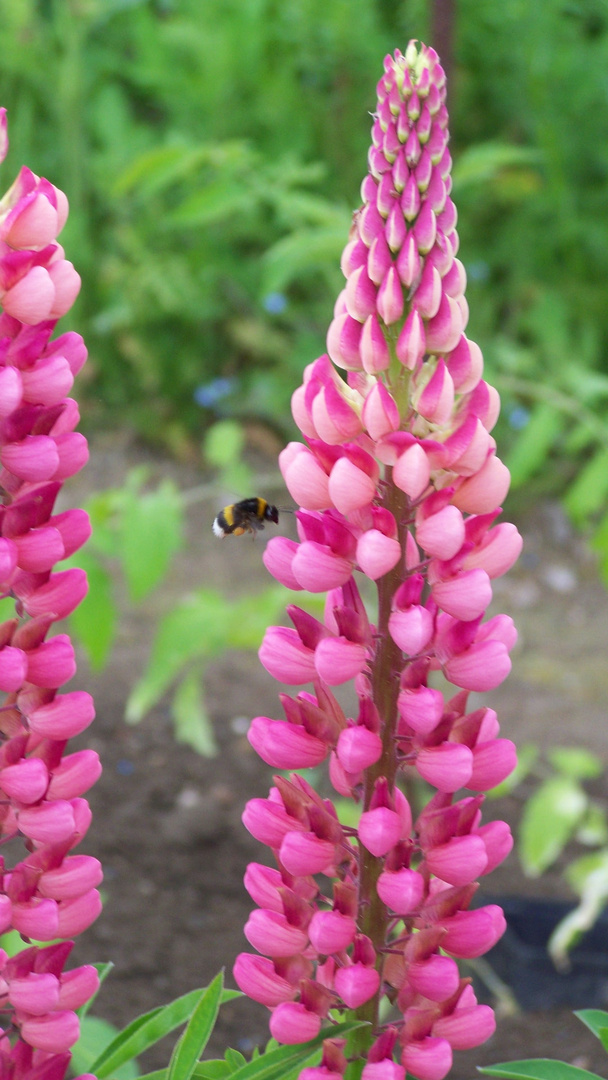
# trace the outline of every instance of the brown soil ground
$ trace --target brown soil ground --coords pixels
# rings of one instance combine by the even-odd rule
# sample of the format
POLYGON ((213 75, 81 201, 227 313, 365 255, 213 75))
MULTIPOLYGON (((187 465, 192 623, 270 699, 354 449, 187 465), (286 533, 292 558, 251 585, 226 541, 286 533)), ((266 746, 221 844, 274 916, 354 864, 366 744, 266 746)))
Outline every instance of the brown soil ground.
MULTIPOLYGON (((95 820, 82 850, 97 855, 104 863, 106 904, 102 916, 77 945, 76 961, 113 960, 115 969, 101 991, 93 1011, 121 1027, 139 1014, 206 983, 224 966, 229 984, 234 956, 246 946, 241 930, 252 905, 240 882, 247 861, 265 856, 240 823, 245 799, 267 793, 271 771, 258 760, 245 738, 246 722, 255 713, 279 716, 276 686, 252 654, 228 653, 212 666, 207 678, 207 698, 221 754, 209 760, 176 743, 166 702, 135 728, 124 724, 124 706, 130 687, 145 665, 155 618, 189 589, 211 584, 234 597, 263 586, 268 580, 261 559, 261 542, 251 543, 247 537, 219 543, 210 531, 216 505, 201 503, 191 508, 186 549, 177 560, 165 588, 136 612, 124 603, 117 645, 106 671, 93 677, 82 658, 77 681, 95 694, 98 717, 86 740, 101 754, 105 773, 90 796, 95 820)), ((545 506, 519 522, 527 545, 517 568, 496 589, 497 608, 515 616, 520 632, 512 676, 491 698, 507 737, 544 746, 584 744, 608 762, 605 710, 608 685, 608 603, 592 561, 555 506, 545 506)), ((551 990, 533 1011, 502 1017, 495 1037, 479 1051, 456 1055, 453 1080, 468 1080, 476 1075, 475 1065, 531 1056, 559 1057, 608 1075, 608 1062, 598 1043, 571 1012, 592 1003, 587 997, 551 1007, 551 990)), ((85 492, 119 484, 130 466, 141 461, 142 455, 114 440, 94 446, 91 465, 69 488, 70 503, 78 504, 85 492)), ((267 1038, 267 1010, 244 1000, 223 1007, 211 1048, 214 1055, 230 1044, 246 1052, 267 1038)), ((558 870, 534 882, 524 879, 514 854, 487 882, 488 894, 544 898, 569 897, 558 870)), ((201 482, 194 470, 152 461, 154 478, 172 474, 183 490, 201 482)), ((514 825, 528 788, 516 798, 489 805, 490 816, 505 817, 514 825)), ((168 1061, 170 1042, 146 1054, 145 1068, 160 1068, 168 1061)), ((606 801, 605 778, 593 785, 596 798, 606 801)))

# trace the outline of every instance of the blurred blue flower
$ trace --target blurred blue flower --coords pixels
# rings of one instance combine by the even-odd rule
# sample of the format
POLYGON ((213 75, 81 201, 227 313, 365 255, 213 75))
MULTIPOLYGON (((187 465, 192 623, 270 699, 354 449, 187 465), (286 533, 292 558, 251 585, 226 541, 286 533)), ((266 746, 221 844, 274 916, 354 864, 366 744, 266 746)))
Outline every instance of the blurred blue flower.
POLYGON ((234 378, 224 377, 218 377, 208 383, 199 385, 194 392, 194 399, 197 404, 203 407, 211 408, 225 397, 232 393, 238 384, 238 380, 234 378))
POLYGON ((489 267, 488 263, 482 260, 477 260, 466 265, 467 276, 470 281, 485 282, 489 276, 489 267))
POLYGON ((287 306, 287 299, 284 294, 277 292, 270 292, 262 301, 263 306, 266 311, 271 314, 281 314, 287 306))
POLYGON ((530 419, 530 411, 523 406, 516 406, 508 413, 508 421, 510 426, 516 430, 520 430, 526 427, 530 419))

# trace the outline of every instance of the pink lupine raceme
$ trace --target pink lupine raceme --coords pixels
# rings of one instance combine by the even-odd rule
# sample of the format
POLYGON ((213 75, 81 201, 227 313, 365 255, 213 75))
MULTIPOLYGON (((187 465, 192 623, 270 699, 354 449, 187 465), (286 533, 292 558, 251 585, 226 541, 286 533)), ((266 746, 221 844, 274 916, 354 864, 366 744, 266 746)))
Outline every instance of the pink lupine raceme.
MULTIPOLYGON (((78 550, 91 534, 88 516, 81 510, 53 511, 64 480, 82 467, 88 456, 86 441, 75 429, 79 419, 77 403, 68 396, 87 355, 82 338, 73 332, 51 339, 57 319, 69 309, 79 291, 80 279, 56 239, 67 217, 67 198, 47 181, 24 168, 0 205, 0 450, 2 498, 0 553, 0 586, 3 596, 16 599, 15 617, 0 626, 0 689, 4 692, 0 776, 2 799, 1 831, 3 838, 22 837, 26 845, 25 856, 8 871, 0 863, 0 925, 3 933, 13 928, 25 938, 44 942, 71 937, 83 931, 99 914, 102 871, 97 859, 70 853, 87 831, 91 814, 83 795, 100 775, 99 757, 91 749, 65 755, 66 741, 86 728, 95 716, 92 699, 86 692, 56 692, 75 672, 74 650, 67 634, 55 633, 55 624, 73 611, 87 593, 86 575, 78 568, 54 572, 55 565, 78 550)), ((76 1010, 96 992, 99 977, 92 966, 63 972, 73 942, 24 949, 10 959, 0 950, 0 994, 9 1027, 0 1044, 1 1067, 11 1075, 17 1060, 26 1071, 42 1061, 54 1080, 62 1080, 70 1059, 69 1050, 80 1036, 76 1010)), ((7 148, 5 111, 0 110, 3 156, 7 148)))
MULTIPOLYGON (((306 442, 291 442, 278 458, 286 486, 297 505, 297 540, 274 537, 263 558, 272 575, 289 588, 327 594, 322 620, 293 605, 287 610, 294 627, 269 627, 259 652, 263 666, 280 682, 299 688, 296 698, 280 695, 286 718, 255 717, 248 738, 265 762, 280 770, 317 767, 327 759, 330 783, 339 794, 360 804, 357 824, 341 825, 332 802, 321 798, 299 774, 276 777, 268 799, 251 799, 242 817, 248 830, 271 849, 277 869, 250 864, 245 883, 257 907, 246 926, 247 939, 264 955, 241 954, 234 968, 238 986, 271 1009, 270 1030, 279 1042, 294 1043, 316 1036, 330 1013, 342 1010, 368 1023, 349 1039, 347 1056, 363 1059, 362 1080, 443 1079, 452 1064, 452 1051, 477 1045, 493 1032, 494 1016, 459 975, 456 959, 485 954, 504 931, 504 918, 498 906, 472 907, 478 880, 507 857, 513 841, 505 822, 482 823, 483 793, 506 778, 515 766, 515 747, 501 733, 493 709, 469 706, 469 693, 497 688, 509 671, 516 632, 507 615, 486 616, 494 580, 514 565, 522 545, 515 526, 497 521, 510 479, 491 434, 500 410, 497 392, 484 380, 481 349, 467 338, 466 272, 460 259, 451 184, 444 74, 434 50, 411 42, 405 53, 386 57, 373 121, 368 173, 341 262, 346 286, 336 301, 325 353, 307 367, 292 400, 293 417, 306 442), (414 822, 406 787, 417 776, 435 791, 414 822), (351 682, 358 715, 345 716, 330 688, 351 682), (376 584, 378 606, 371 625, 357 583, 363 577, 376 584), (391 1028, 380 1030, 380 1001, 386 992, 402 1016, 391 1028), (438 675, 455 686, 450 697, 435 682, 438 675)), ((41 485, 53 482, 57 440, 28 445, 25 431, 17 431, 15 466, 35 469, 41 485)), ((305 1080, 340 1080, 347 1060, 328 1029, 321 1065, 304 1070, 305 1080)), ((6 636, 9 653, 0 674, 9 683, 20 676, 22 644, 6 636)), ((50 535, 16 558, 42 561, 58 540, 50 535)), ((23 582, 24 603, 36 604, 41 589, 23 582)), ((13 574, 14 551, 5 550, 6 574, 13 574)), ((47 720, 42 701, 33 714, 36 725, 47 720)), ((56 379, 70 380, 64 365, 55 360, 56 379)), ((54 594, 60 607, 64 596, 59 581, 54 594)), ((94 772, 92 761, 76 773, 94 772)))

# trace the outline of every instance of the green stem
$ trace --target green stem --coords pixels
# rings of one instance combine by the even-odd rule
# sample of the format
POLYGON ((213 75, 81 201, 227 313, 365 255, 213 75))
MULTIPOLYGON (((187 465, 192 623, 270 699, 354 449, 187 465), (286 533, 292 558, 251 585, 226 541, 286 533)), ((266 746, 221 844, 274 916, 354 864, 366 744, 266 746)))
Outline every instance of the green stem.
MULTIPOLYGON (((377 645, 372 667, 371 679, 373 699, 381 719, 383 748, 380 760, 366 771, 364 805, 364 811, 369 809, 376 781, 380 777, 387 778, 390 791, 394 789, 397 767, 397 757, 395 740, 400 671, 403 665, 402 653, 388 633, 388 622, 391 612, 393 596, 403 580, 403 559, 399 559, 397 566, 378 581, 378 604, 377 645)), ((359 929, 370 938, 377 953, 377 966, 381 976, 384 957, 382 950, 386 941, 388 918, 387 911, 377 892, 377 881, 383 867, 383 859, 374 856, 360 844, 359 929)), ((407 527, 404 523, 408 515, 408 498, 392 483, 391 470, 387 469, 384 505, 393 515, 397 523, 399 540, 404 553, 407 527)), ((370 1022, 372 1028, 363 1028, 354 1034, 354 1052, 365 1054, 373 1039, 373 1031, 378 1022, 379 994, 355 1011, 356 1018, 370 1022)))

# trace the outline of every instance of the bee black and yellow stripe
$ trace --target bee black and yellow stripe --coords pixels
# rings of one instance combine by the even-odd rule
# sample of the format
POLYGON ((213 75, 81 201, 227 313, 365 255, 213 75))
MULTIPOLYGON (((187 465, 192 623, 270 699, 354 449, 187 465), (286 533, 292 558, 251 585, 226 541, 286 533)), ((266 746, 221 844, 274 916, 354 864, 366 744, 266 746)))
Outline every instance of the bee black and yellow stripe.
POLYGON ((225 507, 219 512, 213 524, 213 531, 217 536, 222 537, 229 535, 241 535, 246 532, 252 533, 264 529, 264 521, 278 522, 278 510, 261 497, 251 497, 225 507))

